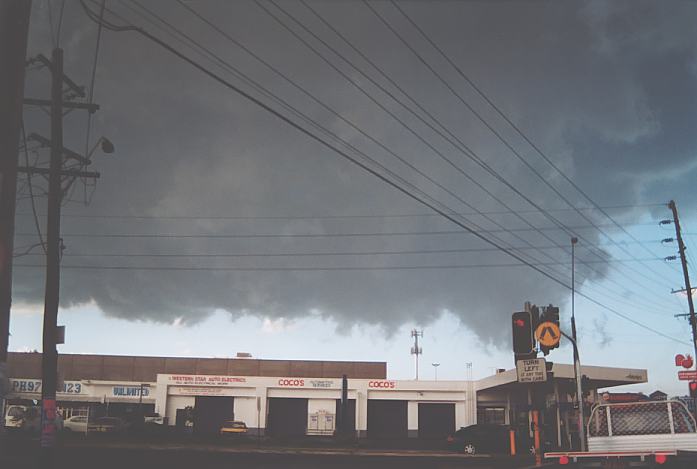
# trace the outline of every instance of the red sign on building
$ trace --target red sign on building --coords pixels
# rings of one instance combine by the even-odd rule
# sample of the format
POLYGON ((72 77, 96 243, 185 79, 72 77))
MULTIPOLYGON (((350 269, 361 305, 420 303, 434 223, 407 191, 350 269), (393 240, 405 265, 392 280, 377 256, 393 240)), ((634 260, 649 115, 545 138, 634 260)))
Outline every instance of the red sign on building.
POLYGON ((684 370, 678 372, 678 376, 679 380, 684 380, 688 381, 697 380, 697 370, 684 370))

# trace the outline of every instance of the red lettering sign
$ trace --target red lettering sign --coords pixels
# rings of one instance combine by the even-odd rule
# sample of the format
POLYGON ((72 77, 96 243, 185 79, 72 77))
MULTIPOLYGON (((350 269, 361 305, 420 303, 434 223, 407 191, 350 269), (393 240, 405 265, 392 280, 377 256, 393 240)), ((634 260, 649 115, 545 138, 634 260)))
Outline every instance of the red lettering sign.
POLYGON ((303 387, 305 386, 304 379, 289 379, 285 378, 287 379, 279 379, 278 381, 278 385, 280 386, 299 387, 303 387))
POLYGON ((369 381, 368 386, 369 388, 386 389, 395 389, 396 387, 396 382, 394 381, 369 381))

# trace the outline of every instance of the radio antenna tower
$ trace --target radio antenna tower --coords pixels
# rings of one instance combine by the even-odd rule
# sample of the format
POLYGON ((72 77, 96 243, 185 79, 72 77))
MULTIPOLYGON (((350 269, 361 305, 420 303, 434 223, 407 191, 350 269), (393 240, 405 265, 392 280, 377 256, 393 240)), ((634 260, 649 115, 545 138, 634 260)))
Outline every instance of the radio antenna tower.
POLYGON ((411 336, 414 340, 414 344, 411 349, 411 354, 415 356, 415 370, 416 380, 420 379, 419 378, 419 355, 423 354, 422 349, 419 345, 418 341, 419 337, 423 337, 423 330, 419 331, 416 329, 411 330, 411 336))

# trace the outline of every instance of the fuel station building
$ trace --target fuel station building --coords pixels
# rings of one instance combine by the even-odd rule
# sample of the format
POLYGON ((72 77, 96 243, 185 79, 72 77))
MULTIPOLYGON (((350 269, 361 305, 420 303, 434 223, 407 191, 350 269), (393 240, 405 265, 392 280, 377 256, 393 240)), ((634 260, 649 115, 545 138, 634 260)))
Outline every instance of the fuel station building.
MULTIPOLYGON (((348 425, 360 438, 442 438, 459 428, 478 423, 490 423, 528 428, 527 414, 532 403, 528 385, 518 383, 515 370, 504 371, 481 380, 436 381, 426 380, 393 380, 387 378, 387 364, 382 362, 314 361, 198 358, 140 357, 60 354, 59 373, 63 383, 58 394, 58 404, 66 417, 78 413, 94 416, 109 415, 127 418, 141 413, 157 413, 165 418, 166 424, 199 434, 215 434, 226 419, 244 421, 251 433, 273 436, 332 435, 337 426, 342 389, 342 375, 348 376, 348 425)), ((543 422, 560 447, 571 444, 574 413, 571 397, 574 389, 573 366, 553 364, 554 379, 535 394, 544 400, 543 422)), ((41 353, 11 353, 8 362, 12 388, 7 404, 18 404, 40 399, 41 353)), ((597 367, 582 367, 594 389, 647 382, 646 370, 597 367)))

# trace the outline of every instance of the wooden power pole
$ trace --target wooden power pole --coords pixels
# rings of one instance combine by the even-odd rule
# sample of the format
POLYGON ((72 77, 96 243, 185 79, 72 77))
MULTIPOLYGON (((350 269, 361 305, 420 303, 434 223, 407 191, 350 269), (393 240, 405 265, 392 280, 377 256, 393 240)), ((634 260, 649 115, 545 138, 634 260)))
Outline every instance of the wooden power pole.
POLYGON ((673 221, 676 233, 676 238, 678 243, 678 247, 681 260, 689 309, 689 319, 692 330, 692 338, 696 360, 697 358, 697 320, 695 314, 694 305, 692 295, 692 289, 690 281, 687 261, 686 256, 686 248, 683 242, 677 208, 675 203, 672 199, 669 203, 669 208, 671 209, 673 216, 673 221))

